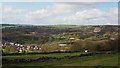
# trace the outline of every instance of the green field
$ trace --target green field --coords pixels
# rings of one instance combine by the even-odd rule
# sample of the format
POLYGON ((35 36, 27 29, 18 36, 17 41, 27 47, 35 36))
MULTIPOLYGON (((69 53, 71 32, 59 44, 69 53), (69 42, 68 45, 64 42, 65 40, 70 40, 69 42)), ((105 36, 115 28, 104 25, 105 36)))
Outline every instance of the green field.
POLYGON ((70 29, 68 28, 73 29, 77 29, 86 28, 90 28, 92 26, 83 26, 71 25, 52 25, 48 27, 52 27, 56 29, 70 29))
MULTIPOLYGON (((29 63, 25 63, 13 64, 3 64, 3 66, 9 65, 12 66, 118 66, 118 54, 97 54, 99 55, 88 56, 80 57, 69 59, 55 60, 49 60, 42 62, 37 61, 29 63)), ((38 55, 27 55, 13 56, 3 56, 4 60, 5 58, 8 59, 22 59, 20 58, 29 59, 36 59, 43 56, 56 57, 61 58, 59 57, 70 56, 74 56, 82 54, 83 53, 61 53, 59 54, 48 54, 44 55, 46 54, 38 55)))
POLYGON ((0 29, 7 28, 14 27, 16 26, 0 26, 0 29))
POLYGON ((65 56, 79 56, 81 54, 87 54, 89 53, 80 52, 77 52, 73 53, 61 53, 47 54, 40 54, 28 55, 30 54, 23 55, 19 55, 13 56, 15 55, 11 56, 4 56, 1 58, 6 59, 12 60, 15 59, 37 59, 41 57, 54 57, 61 58, 65 56))

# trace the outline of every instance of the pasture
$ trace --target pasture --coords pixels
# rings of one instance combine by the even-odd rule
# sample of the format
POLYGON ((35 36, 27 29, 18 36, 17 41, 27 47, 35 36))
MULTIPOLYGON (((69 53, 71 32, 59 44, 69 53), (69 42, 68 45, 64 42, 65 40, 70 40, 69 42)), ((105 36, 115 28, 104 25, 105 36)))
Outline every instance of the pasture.
POLYGON ((88 56, 84 53, 79 53, 80 52, 76 53, 62 53, 50 54, 46 54, 30 55, 26 55, 10 56, 3 56, 3 59, 13 60, 18 59, 33 59, 33 61, 31 62, 15 63, 10 64, 8 63, 3 64, 3 66, 118 66, 118 54, 104 54, 88 55, 88 56), (48 60, 48 57, 52 57, 50 58, 48 60), (82 56, 81 56, 79 55, 84 55, 82 56), (46 56, 47 58, 47 59, 45 58, 46 56), (87 56, 83 56, 85 55, 87 56))

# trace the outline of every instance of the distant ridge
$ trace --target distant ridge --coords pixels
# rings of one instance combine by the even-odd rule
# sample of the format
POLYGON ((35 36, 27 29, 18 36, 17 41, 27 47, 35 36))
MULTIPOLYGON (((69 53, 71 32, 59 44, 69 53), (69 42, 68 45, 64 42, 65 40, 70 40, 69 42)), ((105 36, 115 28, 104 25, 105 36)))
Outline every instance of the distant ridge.
POLYGON ((34 25, 24 24, 0 24, 2 26, 32 26, 34 25))
POLYGON ((58 25, 60 24, 56 25, 38 25, 26 24, 0 24, 0 26, 60 26, 58 27, 63 26, 97 26, 95 27, 104 26, 120 26, 118 25, 67 25, 63 24, 62 26, 62 24, 58 25))

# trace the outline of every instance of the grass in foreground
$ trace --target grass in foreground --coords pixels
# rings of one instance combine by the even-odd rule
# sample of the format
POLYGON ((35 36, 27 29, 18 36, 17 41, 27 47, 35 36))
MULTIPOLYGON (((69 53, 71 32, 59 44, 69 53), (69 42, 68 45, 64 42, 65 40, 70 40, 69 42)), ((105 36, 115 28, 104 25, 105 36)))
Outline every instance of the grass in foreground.
POLYGON ((10 60, 17 59, 37 59, 41 57, 54 57, 61 58, 65 56, 79 56, 81 54, 87 54, 89 53, 81 52, 77 52, 73 53, 58 53, 44 54, 32 54, 20 55, 16 55, 8 56, 4 56, 1 58, 10 60))
POLYGON ((69 59, 55 60, 50 60, 42 62, 36 62, 27 63, 13 64, 10 65, 14 66, 118 66, 118 54, 102 54, 100 55, 101 54, 97 55, 91 56, 80 57, 69 59))

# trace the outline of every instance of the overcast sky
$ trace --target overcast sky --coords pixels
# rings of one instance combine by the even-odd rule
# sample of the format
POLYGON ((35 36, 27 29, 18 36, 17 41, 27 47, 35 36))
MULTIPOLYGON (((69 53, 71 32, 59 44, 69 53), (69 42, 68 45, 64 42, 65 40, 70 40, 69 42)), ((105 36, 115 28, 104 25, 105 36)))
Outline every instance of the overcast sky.
POLYGON ((61 24, 76 25, 117 25, 118 23, 118 3, 116 2, 110 2, 108 0, 102 0, 103 2, 7 2, 2 3, 2 8, 0 8, 0 10, 2 10, 1 14, 2 12, 2 23, 5 24, 24 24, 41 25, 57 25, 61 24), (107 1, 109 2, 105 2, 103 1, 107 1))

